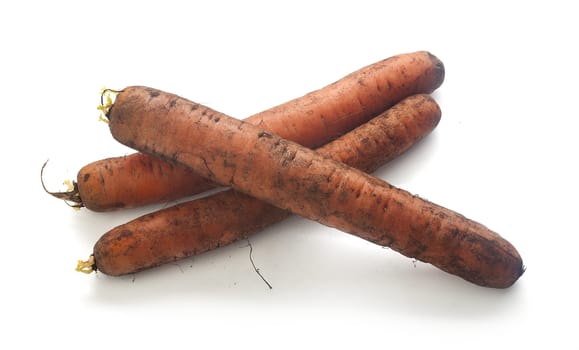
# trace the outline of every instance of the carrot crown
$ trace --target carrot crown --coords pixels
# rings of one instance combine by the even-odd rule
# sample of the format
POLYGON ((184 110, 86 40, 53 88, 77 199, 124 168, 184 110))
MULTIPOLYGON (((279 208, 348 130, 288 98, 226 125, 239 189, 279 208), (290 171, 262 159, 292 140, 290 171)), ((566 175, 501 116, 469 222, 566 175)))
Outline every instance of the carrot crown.
POLYGON ((123 90, 114 90, 103 87, 101 90, 101 96, 100 105, 96 108, 101 112, 99 115, 99 120, 104 122, 108 124, 109 121, 108 116, 109 111, 113 104, 113 97, 117 97, 115 96, 123 90))

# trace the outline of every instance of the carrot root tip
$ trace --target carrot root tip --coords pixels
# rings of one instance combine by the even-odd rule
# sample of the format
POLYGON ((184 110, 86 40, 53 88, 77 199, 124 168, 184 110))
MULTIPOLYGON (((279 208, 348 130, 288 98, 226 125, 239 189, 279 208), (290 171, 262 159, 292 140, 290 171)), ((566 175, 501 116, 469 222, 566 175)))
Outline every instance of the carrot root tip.
POLYGON ((268 281, 261 273, 259 268, 257 268, 253 260, 252 255, 253 251, 253 247, 251 243, 248 238, 246 238, 248 245, 247 245, 249 248, 249 258, 254 270, 256 273, 263 281, 269 288, 270 290, 274 288, 272 286, 268 281))
POLYGON ((87 261, 78 260, 77 263, 76 271, 81 272, 87 274, 89 274, 97 271, 95 262, 94 255, 91 255, 87 261))

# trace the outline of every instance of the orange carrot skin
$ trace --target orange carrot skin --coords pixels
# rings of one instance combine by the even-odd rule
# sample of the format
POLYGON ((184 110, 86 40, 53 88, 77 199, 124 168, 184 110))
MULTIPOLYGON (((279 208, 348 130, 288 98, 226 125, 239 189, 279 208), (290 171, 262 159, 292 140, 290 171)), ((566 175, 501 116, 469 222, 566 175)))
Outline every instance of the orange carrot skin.
POLYGON ((195 255, 235 242, 287 218, 291 213, 241 193, 231 190, 227 190, 210 196, 178 204, 174 206, 147 214, 110 230, 99 239, 93 248, 94 264, 93 269, 112 276, 126 275, 195 255))
MULTIPOLYGON (((146 215, 114 228, 102 236, 95 245, 93 253, 97 270, 109 275, 121 275, 133 273, 194 255, 226 245, 246 237, 288 217, 291 213, 254 198, 232 190, 223 192, 177 205, 146 215)), ((441 114, 438 104, 428 95, 415 95, 405 99, 377 117, 317 150, 319 154, 330 157, 367 172, 371 172, 399 155, 431 132, 439 122, 441 114)))
POLYGON ((108 114, 110 131, 115 139, 132 148, 188 167, 200 175, 218 183, 228 186, 293 213, 355 235, 383 246, 388 246, 404 255, 432 264, 445 271, 482 286, 504 288, 511 286, 522 274, 524 269, 520 255, 511 244, 494 231, 453 211, 422 199, 372 176, 270 133, 257 126, 233 118, 175 95, 144 87, 128 87, 119 94, 108 114))
POLYGON ((206 179, 196 175, 190 170, 181 166, 162 161, 142 153, 136 153, 128 156, 108 158, 91 163, 79 169, 77 177, 77 187, 84 206, 91 210, 101 212, 150 204, 157 202, 168 202, 185 196, 189 194, 196 194, 213 188, 217 185, 206 179))
MULTIPOLYGON (((435 90, 443 83, 445 72, 443 63, 435 56, 425 51, 397 55, 362 68, 325 87, 250 117, 246 121, 309 148, 315 148, 328 142, 372 118, 406 97, 421 93, 429 93, 435 90)), ((155 158, 138 154, 103 160, 85 166, 77 176, 78 187, 83 204, 86 208, 96 211, 104 211, 141 206, 159 202, 166 202, 205 191, 214 185, 180 166, 169 165, 155 158)))
POLYGON ((437 57, 426 51, 394 56, 362 68, 323 88, 250 117, 246 121, 265 130, 309 148, 316 148, 364 123, 392 106, 406 97, 422 93, 430 93, 437 89, 444 81, 445 71, 443 63, 437 57), (319 136, 322 129, 324 137, 319 136))

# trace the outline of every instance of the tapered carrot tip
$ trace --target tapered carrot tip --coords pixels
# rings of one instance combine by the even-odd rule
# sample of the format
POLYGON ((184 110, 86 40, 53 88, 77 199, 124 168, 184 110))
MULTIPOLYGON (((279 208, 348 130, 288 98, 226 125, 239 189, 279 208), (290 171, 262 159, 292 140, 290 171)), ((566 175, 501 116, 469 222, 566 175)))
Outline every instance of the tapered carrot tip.
POLYGON ((436 81, 440 81, 439 86, 443 83, 445 76, 445 68, 443 63, 439 58, 432 54, 432 53, 428 52, 428 55, 435 67, 435 72, 437 79, 434 80, 436 81))

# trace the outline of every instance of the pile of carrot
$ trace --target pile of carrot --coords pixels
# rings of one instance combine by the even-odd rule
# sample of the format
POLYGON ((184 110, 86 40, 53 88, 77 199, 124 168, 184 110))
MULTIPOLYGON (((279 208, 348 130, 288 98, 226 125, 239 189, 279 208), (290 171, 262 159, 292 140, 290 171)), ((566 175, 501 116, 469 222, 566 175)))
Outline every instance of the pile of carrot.
POLYGON ((480 286, 503 288, 511 286, 524 272, 523 260, 512 244, 490 229, 453 211, 409 193, 369 174, 408 149, 430 133, 438 125, 441 115, 440 107, 430 95, 444 81, 444 64, 429 52, 422 51, 394 56, 362 68, 325 87, 240 121, 177 95, 147 87, 133 86, 116 92, 115 100, 103 107, 113 138, 139 152, 127 156, 101 160, 82 167, 70 191, 52 194, 67 201, 70 205, 98 211, 107 211, 169 201, 204 192, 216 186, 228 188, 222 191, 147 214, 110 230, 98 240, 88 261, 79 263, 77 270, 85 272, 99 271, 114 276, 129 274, 188 257, 235 242, 295 214, 360 237, 381 246, 389 247, 405 256, 425 262, 480 286))

